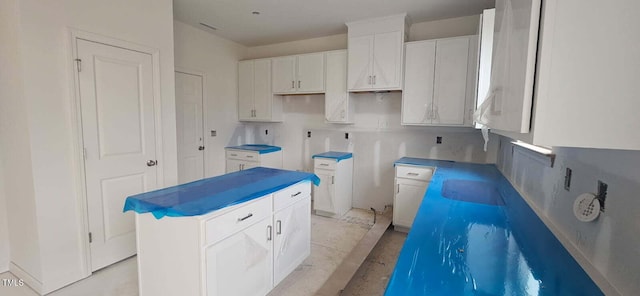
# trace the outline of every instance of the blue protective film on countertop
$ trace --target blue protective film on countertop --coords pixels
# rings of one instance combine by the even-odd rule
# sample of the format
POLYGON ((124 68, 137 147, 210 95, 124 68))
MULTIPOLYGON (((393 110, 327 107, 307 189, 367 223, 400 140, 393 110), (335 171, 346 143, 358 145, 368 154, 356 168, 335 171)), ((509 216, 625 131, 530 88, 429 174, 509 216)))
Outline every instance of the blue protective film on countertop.
POLYGON ((177 217, 202 215, 219 209, 248 201, 274 192, 294 184, 305 181, 312 181, 317 187, 321 181, 315 174, 303 172, 291 171, 261 167, 250 169, 214 177, 127 197, 123 211, 133 210, 138 213, 144 213, 151 212, 157 219, 167 216, 177 217))
POLYGON ((444 162, 432 160, 427 165, 437 167, 400 254, 393 273, 386 289, 385 295, 546 295, 604 295, 601 291, 494 165, 444 162), (478 201, 492 201, 497 191, 504 205, 483 203, 478 201), (469 196, 475 186, 484 197, 479 198, 469 196), (443 196, 444 186, 450 187, 448 194, 456 198, 443 196), (462 185, 454 190, 455 185, 462 185))
POLYGON ((453 161, 436 160, 417 158, 407 157, 403 157, 394 162, 394 166, 400 164, 411 165, 422 166, 437 167, 435 166, 442 167, 449 167, 456 163, 453 161))
POLYGON ((264 154, 278 151, 282 150, 281 147, 262 144, 244 144, 246 145, 225 147, 226 148, 233 149, 242 150, 255 151, 260 153, 258 154, 264 154))
POLYGON ((317 154, 316 154, 312 156, 313 159, 318 158, 325 158, 334 159, 338 162, 341 160, 348 159, 353 157, 352 153, 344 152, 340 152, 331 151, 323 153, 317 154))

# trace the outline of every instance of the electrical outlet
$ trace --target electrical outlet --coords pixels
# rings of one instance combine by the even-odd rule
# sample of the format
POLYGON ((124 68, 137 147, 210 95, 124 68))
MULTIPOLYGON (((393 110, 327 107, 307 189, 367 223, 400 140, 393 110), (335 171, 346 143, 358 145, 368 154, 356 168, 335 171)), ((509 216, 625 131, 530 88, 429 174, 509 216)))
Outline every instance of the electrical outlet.
POLYGON ((211 130, 211 137, 216 137, 217 135, 217 131, 215 130, 211 130))
POLYGON ((572 170, 571 169, 567 167, 565 172, 564 183, 564 188, 566 191, 570 191, 571 181, 572 174, 572 170))
POLYGON ((442 138, 441 136, 437 136, 436 139, 436 143, 438 144, 442 144, 442 138))
POLYGON ((268 135, 268 129, 265 129, 265 135, 268 135))
POLYGON ((345 139, 349 139, 349 133, 345 133, 345 139))
POLYGON ((311 136, 311 131, 307 131, 307 137, 310 138, 311 136))

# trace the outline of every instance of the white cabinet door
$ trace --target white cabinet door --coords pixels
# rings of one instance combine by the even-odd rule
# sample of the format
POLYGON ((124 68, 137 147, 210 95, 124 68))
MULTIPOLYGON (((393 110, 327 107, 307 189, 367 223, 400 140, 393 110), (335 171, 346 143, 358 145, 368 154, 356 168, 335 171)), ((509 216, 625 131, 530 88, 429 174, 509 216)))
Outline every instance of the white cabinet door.
POLYGON ((206 287, 208 296, 224 296, 228 295, 241 296, 254 296, 265 295, 271 290, 273 281, 273 245, 272 241, 273 237, 271 218, 266 218, 261 221, 234 235, 206 249, 206 287))
POLYGON ((297 84, 296 77, 296 56, 288 56, 284 57, 276 58, 272 59, 273 67, 273 85, 273 93, 282 94, 295 93, 297 84))
POLYGON ((238 116, 240 121, 245 120, 251 120, 253 116, 254 100, 254 61, 241 61, 238 65, 238 116))
POLYGON ((334 171, 318 171, 317 169, 315 174, 320 178, 320 186, 313 186, 314 200, 314 210, 318 210, 330 213, 335 213, 336 209, 335 198, 334 171))
POLYGON ((410 228, 420 205, 422 201, 428 185, 428 182, 421 182, 410 180, 400 179, 396 179, 396 191, 394 199, 393 218, 393 222, 394 226, 398 226, 410 228))
POLYGON ((226 159, 226 173, 236 172, 241 170, 242 168, 242 164, 244 164, 244 161, 235 159, 226 159))
POLYGON ((252 168, 253 168, 261 166, 259 162, 254 162, 246 161, 242 163, 242 167, 241 170, 246 170, 252 168))
POLYGON ((325 101, 325 117, 328 122, 336 122, 341 123, 350 121, 348 107, 349 107, 347 85, 347 54, 345 50, 340 51, 328 52, 326 55, 326 78, 325 101))
POLYGON ((286 208, 274 213, 274 286, 279 283, 310 255, 310 229, 311 225, 310 216, 310 198, 308 197, 286 208))
POLYGON ((436 44, 436 64, 433 103, 433 117, 432 122, 435 124, 458 125, 462 125, 464 121, 466 94, 469 47, 469 38, 467 37, 438 40, 436 44))
POLYGON ((268 121, 272 119, 272 105, 273 95, 271 89, 271 60, 256 60, 254 63, 254 120, 261 120, 268 121))
POLYGON ((374 35, 369 35, 367 36, 355 37, 349 38, 348 45, 349 46, 348 53, 348 86, 349 90, 367 90, 371 88, 372 78, 371 60, 373 59, 373 43, 374 35))
POLYGON ((324 71, 324 53, 317 53, 313 54, 299 55, 297 58, 297 83, 296 81, 297 92, 302 93, 319 93, 324 92, 325 88, 324 71))
POLYGON ((402 124, 427 124, 431 122, 434 80, 436 52, 436 41, 427 41, 429 42, 407 43, 405 50, 405 56, 406 62, 404 70, 405 74, 402 102, 402 124))
POLYGON ((375 89, 401 89, 401 83, 402 55, 403 45, 401 32, 390 32, 386 33, 375 34, 374 40, 372 65, 373 69, 372 87, 375 89))

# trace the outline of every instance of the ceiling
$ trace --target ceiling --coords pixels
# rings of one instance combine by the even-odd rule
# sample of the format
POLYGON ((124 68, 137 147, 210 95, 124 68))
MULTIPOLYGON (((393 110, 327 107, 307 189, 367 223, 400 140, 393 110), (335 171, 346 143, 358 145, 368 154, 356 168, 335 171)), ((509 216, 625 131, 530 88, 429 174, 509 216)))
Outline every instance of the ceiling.
POLYGON ((346 22, 407 12, 412 23, 479 14, 483 9, 493 7, 495 0, 174 0, 174 18, 178 20, 209 31, 217 35, 247 46, 254 46, 312 38, 342 33, 346 33, 346 22), (217 28, 216 31, 203 27, 200 22, 217 28), (252 14, 256 10, 260 15, 252 14))

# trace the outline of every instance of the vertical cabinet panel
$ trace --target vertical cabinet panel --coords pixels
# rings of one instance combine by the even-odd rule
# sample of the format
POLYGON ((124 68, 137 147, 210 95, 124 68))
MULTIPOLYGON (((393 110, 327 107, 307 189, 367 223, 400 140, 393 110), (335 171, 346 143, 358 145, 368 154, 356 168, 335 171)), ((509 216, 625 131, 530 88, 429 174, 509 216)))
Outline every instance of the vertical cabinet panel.
POLYGON ((231 295, 244 296, 265 295, 271 290, 273 282, 273 235, 270 217, 266 218, 261 221, 234 235, 206 249, 206 283, 208 296, 220 296, 231 295))
POLYGON ((428 182, 424 182, 408 181, 404 179, 396 179, 396 192, 394 200, 393 219, 394 226, 398 226, 407 228, 411 227, 418 209, 422 201, 428 185, 428 182))
POLYGON ((272 113, 272 101, 273 97, 271 89, 271 60, 258 60, 254 62, 254 90, 255 88, 254 97, 254 119, 261 120, 270 120, 272 113))
POLYGON ((239 61, 238 76, 238 82, 239 86, 238 93, 238 114, 239 120, 251 120, 253 116, 254 98, 254 61, 239 61))
POLYGON ((276 58, 272 59, 273 67, 273 93, 279 94, 295 92, 297 83, 296 78, 296 56, 289 56, 285 57, 276 58))
POLYGON ((372 78, 371 60, 373 59, 373 42, 374 36, 370 34, 369 36, 353 37, 349 38, 348 43, 348 86, 349 90, 365 90, 371 88, 372 78))
POLYGON ((354 108, 350 108, 350 100, 347 88, 347 54, 346 50, 327 52, 326 55, 326 70, 325 101, 325 118, 328 122, 341 123, 347 123, 352 120, 351 116, 354 108))
POLYGON ((437 43, 436 53, 436 65, 434 89, 433 104, 433 123, 441 124, 460 125, 464 123, 465 104, 466 96, 466 85, 469 48, 469 38, 456 38, 452 39, 439 40, 437 43))
POLYGON ((322 92, 325 90, 324 69, 324 53, 316 53, 314 54, 301 55, 297 57, 297 80, 296 84, 297 92, 305 93, 322 92))
POLYGON ((435 65, 436 45, 436 41, 427 41, 429 42, 411 43, 406 45, 405 57, 407 62, 405 66, 405 76, 402 105, 402 124, 420 124, 431 123, 435 65))
POLYGON ((333 171, 319 171, 317 169, 315 174, 320 178, 320 185, 313 188, 314 198, 314 210, 318 210, 330 213, 335 213, 336 207, 334 179, 335 177, 333 171))
POLYGON ((299 201, 292 205, 275 213, 274 216, 274 286, 278 284, 301 263, 310 255, 310 229, 311 225, 310 210, 310 196, 303 200, 299 201))
POLYGON ((402 63, 402 53, 403 47, 402 32, 396 32, 382 33, 374 35, 372 65, 373 69, 372 76, 372 88, 379 89, 400 88, 402 63))

